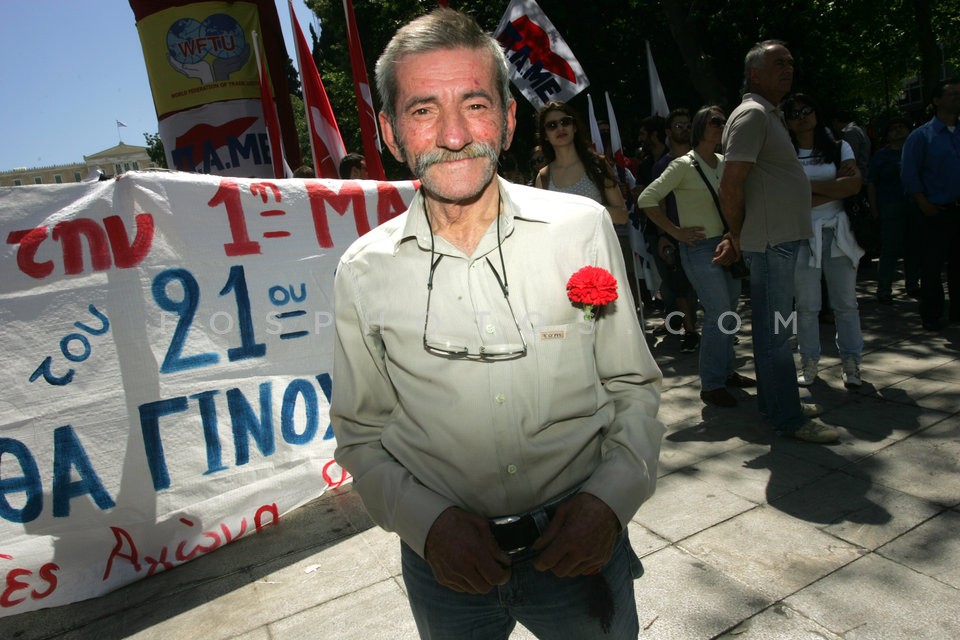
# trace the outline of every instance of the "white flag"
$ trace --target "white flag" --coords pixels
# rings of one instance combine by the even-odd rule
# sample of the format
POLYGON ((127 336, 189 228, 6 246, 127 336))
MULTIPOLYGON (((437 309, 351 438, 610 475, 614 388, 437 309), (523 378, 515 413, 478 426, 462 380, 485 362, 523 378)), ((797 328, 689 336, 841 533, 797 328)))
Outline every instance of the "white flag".
POLYGON ((609 93, 605 92, 606 103, 610 130, 610 150, 615 164, 619 171, 621 183, 625 182, 623 174, 626 169, 627 163, 622 144, 617 121, 613 108, 609 93))
POLYGON ((646 50, 652 109, 651 115, 658 115, 665 118, 670 112, 660 80, 653 59, 649 41, 646 41, 646 50))
POLYGON ((127 127, 127 125, 123 122, 119 120, 116 120, 116 126, 119 127, 127 127))
POLYGON ((494 35, 503 47, 508 61, 512 81, 535 108, 539 109, 550 100, 568 101, 589 86, 589 82, 580 65, 561 36, 534 0, 511 0, 494 35))
POLYGON ((594 150, 601 154, 604 154, 604 147, 598 124, 595 115, 592 98, 588 93, 588 119, 590 134, 594 150))

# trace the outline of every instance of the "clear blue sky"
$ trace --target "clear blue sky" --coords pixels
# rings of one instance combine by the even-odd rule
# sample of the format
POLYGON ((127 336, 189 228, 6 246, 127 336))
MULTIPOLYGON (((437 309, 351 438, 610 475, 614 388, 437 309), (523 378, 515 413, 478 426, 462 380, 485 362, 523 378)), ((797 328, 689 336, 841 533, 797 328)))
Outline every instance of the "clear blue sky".
MULTIPOLYGON (((118 144, 117 119, 128 126, 119 128, 120 139, 129 144, 145 146, 143 132, 158 133, 158 124, 134 17, 128 0, 16 0, 2 3, 4 19, 0 21, 0 59, 4 60, 0 146, 0 170, 81 162, 84 157, 118 144)), ((275 0, 289 55, 296 63, 287 0, 275 0)), ((302 29, 309 41, 309 24, 315 19, 302 0, 292 2, 302 29)))

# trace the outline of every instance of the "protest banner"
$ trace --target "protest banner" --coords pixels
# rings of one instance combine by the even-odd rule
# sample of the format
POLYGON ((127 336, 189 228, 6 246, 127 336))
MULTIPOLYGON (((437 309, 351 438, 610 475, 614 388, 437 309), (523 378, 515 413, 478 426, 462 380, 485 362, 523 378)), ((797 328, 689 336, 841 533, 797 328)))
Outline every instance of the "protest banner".
POLYGON ((128 0, 135 17, 159 124, 159 134, 164 146, 168 166, 179 170, 242 177, 272 177, 274 173, 260 98, 260 85, 251 34, 256 31, 260 35, 280 123, 287 164, 299 167, 300 156, 284 68, 288 59, 274 0, 128 0))
POLYGON ((0 386, 5 390, 0 399, 0 617, 86 599, 175 566, 273 524, 286 513, 349 479, 332 459, 334 441, 328 418, 333 348, 333 274, 340 255, 355 238, 406 209, 416 190, 413 182, 239 179, 160 171, 128 173, 106 182, 0 188, 0 226, 2 273, 0 284, 0 386))

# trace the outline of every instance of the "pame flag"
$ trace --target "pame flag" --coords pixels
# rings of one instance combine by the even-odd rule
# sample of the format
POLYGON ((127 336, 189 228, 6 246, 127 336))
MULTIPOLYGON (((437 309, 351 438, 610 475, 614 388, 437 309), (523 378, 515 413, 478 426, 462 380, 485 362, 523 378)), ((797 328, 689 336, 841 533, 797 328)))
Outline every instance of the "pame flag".
POLYGON ((534 0, 512 0, 494 34, 504 49, 513 82, 533 106, 538 109, 551 100, 568 101, 589 86, 589 81, 579 63, 559 33, 534 0))

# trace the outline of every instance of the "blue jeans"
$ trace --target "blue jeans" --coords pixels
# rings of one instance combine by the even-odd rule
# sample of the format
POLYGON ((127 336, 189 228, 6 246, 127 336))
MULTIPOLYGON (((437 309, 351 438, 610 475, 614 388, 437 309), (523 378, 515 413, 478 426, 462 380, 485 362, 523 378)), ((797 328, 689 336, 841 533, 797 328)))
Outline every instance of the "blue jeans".
POLYGON ((484 594, 468 594, 454 591, 437 583, 428 563, 405 543, 401 543, 402 572, 411 607, 421 638, 425 640, 499 640, 508 638, 518 621, 542 640, 592 640, 602 638, 622 640, 635 640, 640 632, 632 581, 642 574, 642 565, 630 546, 629 539, 625 530, 618 538, 612 557, 601 573, 612 591, 615 610, 610 631, 607 635, 602 631, 599 620, 588 613, 587 604, 590 591, 596 584, 599 576, 583 576, 572 578, 558 578, 553 573, 536 571, 532 565, 533 556, 519 554, 515 557, 509 582, 484 594))
POLYGON ((803 242, 798 251, 795 275, 798 349, 802 357, 818 361, 821 354, 819 315, 821 307, 821 274, 826 280, 830 305, 834 312, 836 331, 836 343, 841 359, 854 358, 859 364, 863 345, 856 290, 857 266, 847 257, 836 250, 836 256, 830 256, 835 233, 833 229, 824 228, 822 232, 822 253, 821 268, 809 267, 809 260, 812 253, 808 242, 803 242))
POLYGON ((758 400, 761 411, 776 430, 786 432, 796 431, 805 421, 801 408, 794 359, 789 341, 794 292, 794 276, 798 247, 806 240, 785 242, 768 248, 762 252, 743 251, 744 258, 750 269, 750 288, 752 312, 752 338, 758 387, 758 400))
POLYGON ((906 201, 881 202, 878 205, 881 223, 881 254, 878 261, 877 278, 877 293, 890 295, 898 260, 903 258, 905 286, 908 290, 917 289, 919 285, 919 259, 916 244, 913 238, 916 234, 907 222, 909 207, 906 201))
POLYGON ((732 278, 727 270, 712 263, 715 249, 722 237, 718 236, 698 241, 691 246, 684 243, 680 243, 680 254, 683 267, 704 309, 704 315, 699 360, 699 372, 702 391, 709 391, 725 387, 726 379, 735 369, 734 338, 739 322, 735 314, 741 289, 740 281, 732 278))

